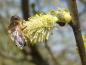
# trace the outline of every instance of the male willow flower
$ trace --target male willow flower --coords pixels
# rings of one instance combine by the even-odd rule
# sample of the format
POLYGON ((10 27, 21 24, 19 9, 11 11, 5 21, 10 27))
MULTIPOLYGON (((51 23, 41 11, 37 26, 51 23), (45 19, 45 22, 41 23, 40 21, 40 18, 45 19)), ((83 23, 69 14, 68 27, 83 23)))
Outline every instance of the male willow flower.
POLYGON ((58 18, 49 14, 42 14, 38 15, 35 15, 28 19, 28 21, 23 21, 26 23, 23 23, 23 26, 27 27, 22 31, 25 37, 29 39, 31 43, 39 43, 45 41, 47 39, 48 39, 51 29, 53 28, 56 21, 58 21, 58 18))

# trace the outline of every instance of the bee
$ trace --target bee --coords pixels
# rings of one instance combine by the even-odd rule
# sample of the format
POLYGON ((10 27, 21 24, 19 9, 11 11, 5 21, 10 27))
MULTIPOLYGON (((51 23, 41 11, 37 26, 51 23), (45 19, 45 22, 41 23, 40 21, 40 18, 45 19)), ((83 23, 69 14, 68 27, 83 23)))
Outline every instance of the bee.
POLYGON ((15 42, 16 46, 17 46, 21 49, 23 49, 23 48, 26 44, 26 42, 21 30, 21 26, 20 21, 21 23, 21 18, 18 16, 12 16, 10 20, 10 25, 8 27, 8 32, 10 36, 11 39, 13 39, 11 40, 15 42))

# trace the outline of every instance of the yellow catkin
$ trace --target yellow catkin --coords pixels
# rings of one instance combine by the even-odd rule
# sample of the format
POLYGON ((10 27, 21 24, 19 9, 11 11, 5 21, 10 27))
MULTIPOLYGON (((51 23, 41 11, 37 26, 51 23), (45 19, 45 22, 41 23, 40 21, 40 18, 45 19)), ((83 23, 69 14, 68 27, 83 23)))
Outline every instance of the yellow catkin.
POLYGON ((48 39, 49 33, 50 31, 53 27, 56 21, 58 21, 58 18, 49 14, 43 14, 37 15, 37 14, 33 16, 28 19, 28 21, 23 21, 26 23, 23 23, 23 27, 27 27, 22 31, 24 35, 24 36, 28 38, 29 39, 31 43, 38 43, 42 42, 46 39, 48 39), (46 31, 47 29, 47 33, 46 31))

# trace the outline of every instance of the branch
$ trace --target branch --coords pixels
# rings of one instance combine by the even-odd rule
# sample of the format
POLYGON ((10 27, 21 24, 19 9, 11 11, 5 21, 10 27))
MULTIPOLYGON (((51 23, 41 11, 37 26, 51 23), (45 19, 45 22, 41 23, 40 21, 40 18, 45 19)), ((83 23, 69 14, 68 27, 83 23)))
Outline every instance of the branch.
POLYGON ((30 15, 29 11, 30 13, 29 8, 29 0, 21 0, 21 7, 23 15, 23 17, 26 21, 30 15))
POLYGON ((67 0, 70 12, 70 13, 72 17, 72 22, 71 26, 73 30, 75 36, 76 42, 78 49, 81 60, 82 65, 85 65, 86 63, 86 55, 85 51, 84 44, 81 33, 79 20, 78 13, 77 9, 76 0, 67 0))

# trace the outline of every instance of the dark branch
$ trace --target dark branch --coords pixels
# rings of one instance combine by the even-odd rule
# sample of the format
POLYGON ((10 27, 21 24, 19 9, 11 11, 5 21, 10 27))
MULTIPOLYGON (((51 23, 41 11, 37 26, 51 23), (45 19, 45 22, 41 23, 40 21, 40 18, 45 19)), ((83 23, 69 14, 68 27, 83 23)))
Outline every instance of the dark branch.
POLYGON ((71 26, 73 30, 75 37, 77 46, 79 53, 82 64, 83 65, 85 65, 86 63, 86 55, 85 51, 84 44, 81 33, 79 20, 78 13, 77 9, 76 0, 67 0, 70 12, 70 13, 72 17, 72 25, 71 26))

